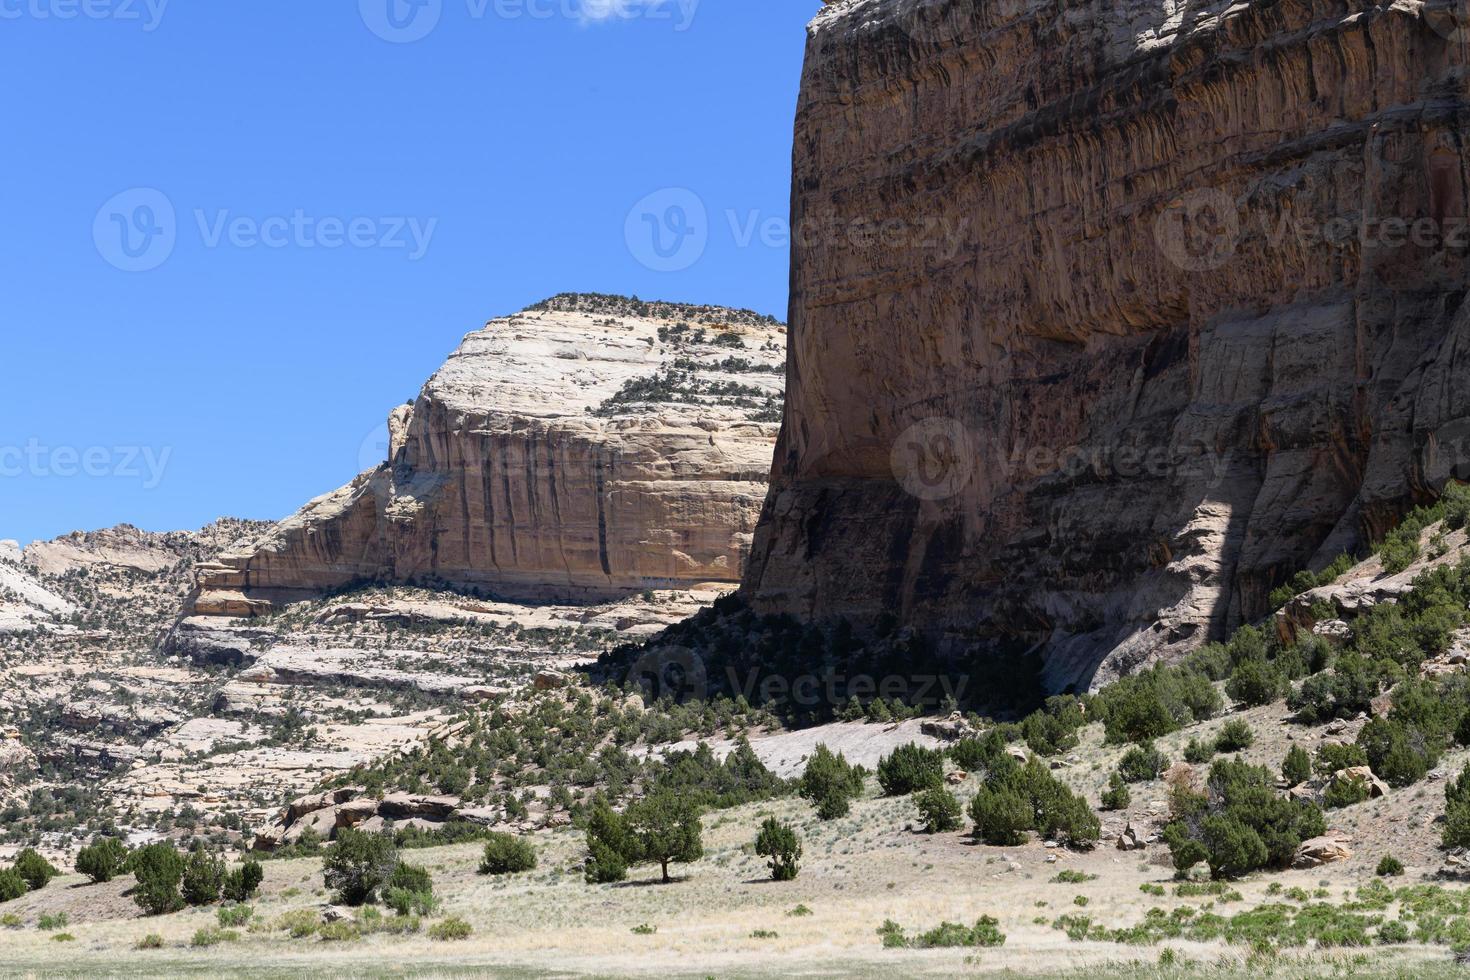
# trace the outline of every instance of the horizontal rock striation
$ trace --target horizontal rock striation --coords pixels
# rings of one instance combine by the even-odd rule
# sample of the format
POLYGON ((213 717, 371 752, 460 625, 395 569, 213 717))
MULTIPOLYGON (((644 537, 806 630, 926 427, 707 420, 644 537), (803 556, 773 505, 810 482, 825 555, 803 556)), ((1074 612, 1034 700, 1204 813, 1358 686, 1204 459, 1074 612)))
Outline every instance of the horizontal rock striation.
POLYGON ((795 134, 792 279, 787 402, 768 496, 742 591, 759 611, 873 622, 885 612, 924 632, 952 658, 1039 652, 1050 689, 1085 688, 1187 649, 1265 613, 1269 590, 1303 567, 1320 565, 1390 528, 1408 505, 1431 498, 1448 478, 1470 478, 1470 306, 1466 306, 1467 37, 1452 9, 1414 2, 1042 2, 1038 0, 838 0, 811 23, 795 134))
POLYGON ((281 604, 368 582, 442 586, 516 600, 592 601, 633 591, 738 581, 762 502, 783 387, 784 326, 748 312, 573 295, 558 298, 470 334, 414 402, 391 414, 388 461, 347 486, 313 501, 246 550, 201 568, 193 610, 200 615, 253 615, 281 604))

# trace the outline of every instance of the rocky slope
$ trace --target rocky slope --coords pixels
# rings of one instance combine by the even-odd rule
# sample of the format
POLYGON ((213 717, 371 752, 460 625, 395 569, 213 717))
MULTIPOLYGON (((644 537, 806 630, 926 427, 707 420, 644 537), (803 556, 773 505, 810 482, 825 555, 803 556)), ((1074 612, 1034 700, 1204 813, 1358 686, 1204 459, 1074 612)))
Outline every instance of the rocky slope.
POLYGON ((201 570, 195 612, 207 615, 257 614, 275 606, 366 582, 430 584, 505 598, 599 600, 643 589, 738 581, 761 504, 782 391, 783 326, 752 313, 572 294, 555 299, 471 333, 414 402, 392 413, 389 459, 348 486, 313 501, 248 549, 201 570))
POLYGON ((871 621, 890 609, 957 659, 1039 650, 1051 688, 1088 687, 1264 615, 1272 586, 1377 536, 1451 477, 1470 477, 1470 305, 1466 305, 1466 31, 1420 2, 971 4, 904 0, 838 0, 811 23, 795 140, 793 285, 786 413, 744 592, 759 611, 871 621))

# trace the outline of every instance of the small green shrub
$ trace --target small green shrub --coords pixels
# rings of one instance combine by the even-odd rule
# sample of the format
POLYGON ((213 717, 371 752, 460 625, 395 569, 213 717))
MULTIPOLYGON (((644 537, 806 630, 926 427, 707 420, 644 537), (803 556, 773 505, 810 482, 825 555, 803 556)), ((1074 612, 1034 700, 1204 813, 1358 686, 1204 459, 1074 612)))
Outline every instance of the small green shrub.
POLYGON ((923 827, 927 833, 949 832, 959 828, 963 811, 961 805, 954 795, 946 789, 939 787, 932 787, 917 794, 914 799, 923 827))
POLYGON ((217 922, 221 928, 236 928, 246 926, 254 914, 254 909, 246 905, 232 905, 219 907, 216 911, 217 922))
POLYGON ((1202 764, 1207 762, 1215 755, 1216 749, 1214 742, 1202 741, 1196 738, 1191 738, 1183 751, 1183 756, 1186 762, 1193 764, 1202 764))
POLYGON ((1108 789, 1104 790, 1100 797, 1101 808, 1106 811, 1117 811, 1127 809, 1131 804, 1131 793, 1126 783, 1120 774, 1115 771, 1110 776, 1108 789))
POLYGON ((401 916, 413 914, 427 915, 431 913, 435 906, 432 877, 424 867, 399 862, 382 887, 383 903, 401 916))
POLYGON ((1391 855, 1385 855, 1378 864, 1376 870, 1376 874, 1380 877, 1399 876, 1403 874, 1405 869, 1401 861, 1391 855))
POLYGON ((193 847, 186 862, 182 882, 182 894, 186 903, 192 906, 201 906, 211 904, 219 900, 225 877, 224 860, 209 852, 201 842, 193 847))
POLYGON ((314 935, 322 924, 316 911, 312 909, 301 908, 291 910, 281 915, 275 922, 275 928, 286 932, 292 939, 299 939, 314 935))
POLYGON ((25 880, 17 873, 10 869, 0 870, 0 902, 8 902, 22 897, 28 890, 25 880))
POLYGON ((33 848, 25 848, 17 856, 11 869, 24 880, 31 891, 43 889, 50 880, 61 873, 33 848))
POLYGON ((1309 755, 1300 745, 1293 745, 1288 751, 1283 761, 1281 769, 1283 779, 1291 786, 1297 786, 1311 778, 1311 760, 1309 755))
POLYGON ((781 881, 795 880, 799 872, 799 862, 802 856, 802 843, 794 828, 769 816, 763 823, 755 842, 755 853, 768 859, 772 880, 781 881))
POLYGON ((809 759, 798 784, 798 794, 814 805, 819 819, 830 820, 848 815, 851 801, 861 796, 863 786, 862 770, 851 766, 842 755, 832 753, 825 744, 819 744, 809 759))
POLYGON ((134 901, 146 913, 152 915, 167 914, 183 908, 185 903, 179 887, 185 871, 186 860, 174 847, 165 843, 153 843, 133 851, 128 863, 138 883, 133 890, 134 901))
POLYGON ((1226 692, 1234 701, 1246 706, 1258 706, 1268 704, 1284 696, 1289 686, 1285 675, 1277 664, 1261 659, 1253 658, 1237 664, 1225 686, 1226 692))
POLYGON ((640 935, 652 935, 657 933, 657 927, 644 923, 634 927, 630 930, 633 934, 640 935))
POLYGON ((438 941, 453 941, 467 939, 473 930, 471 926, 463 919, 455 916, 451 916, 436 923, 429 928, 428 934, 431 939, 438 941))
POLYGON ((1158 779, 1169 766, 1169 759, 1155 748, 1152 743, 1131 747, 1124 755, 1118 765, 1118 772, 1126 782, 1135 783, 1158 779))
POLYGON ((481 875, 500 875, 521 873, 535 869, 537 865, 537 857, 535 849, 531 843, 511 834, 505 833, 495 833, 486 841, 483 857, 478 870, 481 875))
POLYGON ((990 916, 983 916, 972 926, 947 921, 911 939, 906 937, 902 928, 889 919, 877 930, 886 948, 914 948, 997 947, 1004 945, 1006 938, 999 928, 998 920, 990 916))
POLYGON ((240 903, 246 902, 254 898, 264 877, 263 868, 260 862, 248 857, 240 867, 227 872, 223 880, 222 895, 225 900, 240 903))
POLYGON ((38 929, 45 931, 53 931, 57 929, 63 928, 69 924, 69 919, 67 913, 63 912, 42 914, 38 918, 38 929))
POLYGON ((970 803, 969 814, 975 826, 975 834, 987 844, 1002 846, 1017 846, 1025 841, 1025 832, 1034 825, 1034 813, 1026 801, 1010 790, 982 787, 970 803))
POLYGON ((125 870, 128 857, 128 848, 120 841, 114 837, 98 836, 90 844, 79 851, 74 865, 77 872, 86 876, 94 883, 104 883, 110 881, 125 870))
POLYGON ((323 863, 323 876, 326 887, 336 892, 340 901, 352 907, 368 903, 393 873, 398 864, 397 849, 390 837, 367 833, 351 828, 343 828, 338 833, 337 839, 327 848, 323 863))
POLYGON ((319 939, 325 942, 351 942, 361 939, 363 932, 360 926, 355 922, 344 920, 321 924, 315 933, 319 939))
POLYGON ((1231 719, 1224 724, 1217 734, 1215 746, 1218 751, 1223 753, 1236 752, 1248 748, 1254 743, 1255 735, 1249 724, 1242 719, 1231 719))
POLYGON ((1442 741, 1438 736, 1426 736, 1416 727, 1409 726, 1397 718, 1372 718, 1358 734, 1357 744, 1361 746, 1373 772, 1391 786, 1401 788, 1419 781, 1438 763, 1442 741))
POLYGON ((1445 847, 1463 847, 1470 846, 1470 765, 1467 765, 1458 777, 1446 784, 1445 820, 1442 835, 1445 847))
POLYGON ((156 933, 151 933, 146 935, 135 944, 135 948, 141 950, 160 949, 164 947, 165 943, 163 937, 156 933))
POLYGON ((1071 869, 1064 869, 1056 874, 1051 880, 1052 883, 1065 883, 1078 884, 1096 880, 1099 876, 1071 869))
POLYGON ((877 778, 885 796, 900 796, 928 789, 940 789, 943 785, 943 754, 940 750, 928 749, 910 742, 895 749, 893 753, 881 760, 877 768, 877 778))

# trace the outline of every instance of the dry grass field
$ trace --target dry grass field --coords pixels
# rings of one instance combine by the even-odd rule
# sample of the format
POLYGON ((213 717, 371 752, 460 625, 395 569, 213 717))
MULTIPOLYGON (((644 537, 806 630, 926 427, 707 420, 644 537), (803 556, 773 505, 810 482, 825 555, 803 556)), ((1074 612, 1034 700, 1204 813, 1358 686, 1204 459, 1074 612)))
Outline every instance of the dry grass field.
MULTIPOLYGON (((1373 976, 1428 977, 1462 975, 1447 949, 1413 945, 1255 955, 1244 947, 1174 941, 1149 947, 1073 940, 1051 924, 1058 915, 1083 912, 1110 929, 1137 924, 1153 908, 1213 908, 1225 915, 1277 900, 1267 888, 1318 890, 1330 880, 1330 901, 1349 901, 1354 888, 1369 881, 1379 853, 1372 846, 1333 868, 1255 876, 1232 885, 1239 899, 1175 897, 1165 847, 1125 853, 1106 844, 1082 854, 1036 842, 1010 848, 979 846, 964 832, 930 835, 916 832, 910 799, 880 799, 871 780, 867 796, 844 819, 823 823, 796 797, 714 813, 704 819, 705 858, 675 868, 677 882, 659 885, 655 868, 637 868, 626 883, 590 886, 582 880, 583 836, 571 829, 537 835, 539 870, 498 880, 477 874, 480 846, 467 844, 404 852, 406 859, 430 869, 443 906, 417 935, 375 933, 346 941, 292 937, 278 925, 295 909, 314 917, 328 901, 318 858, 269 861, 251 925, 232 939, 202 949, 191 944, 196 931, 217 925, 214 908, 144 919, 126 894, 131 877, 95 886, 72 874, 5 906, 13 924, 0 930, 0 974, 18 976, 509 977, 578 976, 740 977, 935 976, 1373 976), (948 921, 971 923, 983 914, 997 918, 1007 941, 998 949, 885 949, 876 931, 886 919, 915 932, 948 921), (756 828, 770 814, 797 825, 806 849, 796 881, 769 882, 763 859, 751 852, 756 828), (427 927, 447 916, 461 916, 474 930, 462 941, 435 941, 427 927), (1099 877, 1079 883, 1055 880, 1062 869, 1099 877), (64 927, 40 929, 41 916, 67 915, 64 927), (161 949, 137 948, 150 933, 162 937, 161 949), (1164 885, 1163 897, 1140 891, 1142 885, 1164 885)), ((1411 867, 1402 884, 1428 877, 1432 831, 1413 826, 1414 789, 1362 807, 1399 807, 1407 816, 1365 811, 1355 819, 1382 828, 1411 867)), ((1103 746, 1093 725, 1064 777, 1092 795, 1120 750, 1103 746)), ((1135 824, 1163 792, 1162 783, 1135 786, 1135 824)), ((1267 737, 1249 753, 1275 765, 1279 747, 1267 737)), ((1283 731, 1271 718, 1252 718, 1259 732, 1283 731)), ((975 790, 973 778, 957 791, 964 800, 975 790)))

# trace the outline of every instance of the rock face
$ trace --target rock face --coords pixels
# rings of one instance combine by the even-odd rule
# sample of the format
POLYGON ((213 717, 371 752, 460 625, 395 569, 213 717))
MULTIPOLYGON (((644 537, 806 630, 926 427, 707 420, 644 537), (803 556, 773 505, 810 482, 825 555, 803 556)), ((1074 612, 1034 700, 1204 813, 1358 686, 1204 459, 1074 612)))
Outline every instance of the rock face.
POLYGON ((750 312, 573 295, 562 296, 469 335, 413 403, 395 410, 389 422, 389 459, 346 487, 313 501, 247 550, 201 570, 194 611, 203 615, 248 615, 290 601, 365 582, 440 584, 518 600, 593 600, 648 588, 683 588, 699 582, 738 582, 762 501, 783 386, 784 327, 750 312))
POLYGON ((1470 478, 1470 305, 1466 305, 1466 35, 1447 12, 1416 3, 1310 2, 1048 4, 838 0, 811 23, 795 139, 792 292, 786 413, 743 593, 759 611, 872 622, 887 611, 924 632, 955 660, 1038 651, 1050 689, 1083 688, 1191 648, 1265 612, 1269 590, 1302 567, 1317 567, 1390 527, 1410 504, 1430 499, 1449 477, 1470 478))

